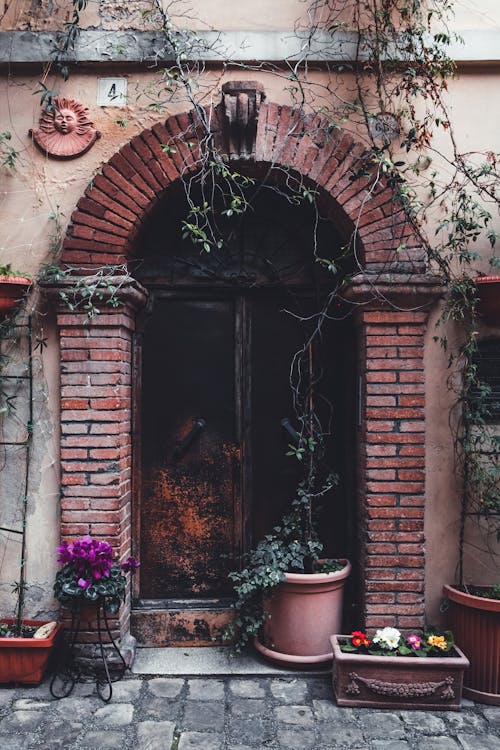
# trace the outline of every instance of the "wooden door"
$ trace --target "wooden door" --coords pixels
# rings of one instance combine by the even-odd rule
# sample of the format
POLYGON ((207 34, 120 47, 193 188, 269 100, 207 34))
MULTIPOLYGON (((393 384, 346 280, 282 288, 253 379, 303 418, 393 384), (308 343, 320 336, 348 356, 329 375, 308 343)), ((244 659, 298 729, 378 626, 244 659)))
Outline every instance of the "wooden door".
MULTIPOLYGON (((141 558, 141 599, 221 599, 232 593, 227 571, 238 567, 242 551, 255 543, 279 521, 297 486, 301 469, 296 459, 286 456, 290 436, 282 426, 284 418, 297 427, 293 411, 290 371, 293 355, 300 350, 316 322, 310 315, 315 306, 306 296, 234 291, 218 297, 190 297, 188 293, 163 297, 157 292, 153 313, 144 334, 142 390, 142 494, 140 518, 141 558)), ((322 358, 323 389, 332 396, 348 368, 339 327, 332 326, 324 332, 317 356, 322 358)), ((334 517, 345 516, 328 496, 323 524, 336 545, 343 544, 346 523, 334 525, 334 517)), ((341 446, 348 446, 345 432, 347 395, 343 389, 336 427, 342 434, 341 446)), ((327 436, 327 449, 332 460, 336 450, 333 439, 327 436)), ((332 398, 323 399, 330 411, 332 398)))

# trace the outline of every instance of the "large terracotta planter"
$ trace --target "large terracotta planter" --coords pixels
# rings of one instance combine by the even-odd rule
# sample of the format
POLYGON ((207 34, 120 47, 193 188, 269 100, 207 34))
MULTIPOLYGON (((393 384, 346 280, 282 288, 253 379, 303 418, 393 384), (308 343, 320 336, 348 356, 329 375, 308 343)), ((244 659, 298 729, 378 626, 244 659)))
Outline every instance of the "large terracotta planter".
MULTIPOLYGON (((0 638, 0 683, 15 683, 31 685, 35 685, 40 683, 46 670, 51 652, 57 641, 62 628, 60 622, 48 638, 39 639, 27 638, 0 638)), ((23 620, 24 624, 40 627, 49 621, 23 620)), ((2 622, 13 624, 15 620, 3 618, 2 622)))
MULTIPOLYGON (((464 678, 464 695, 478 702, 500 706, 500 601, 465 593, 451 586, 445 585, 443 592, 449 603, 448 614, 448 624, 456 640, 460 643, 470 662, 470 667, 464 678)), ((488 587, 473 587, 477 589, 488 587)))
POLYGON ((464 671, 469 665, 467 658, 459 648, 455 647, 456 656, 446 657, 430 657, 426 658, 394 656, 376 656, 348 653, 343 653, 339 646, 339 639, 350 639, 347 635, 333 635, 331 641, 333 652, 332 680, 335 697, 339 706, 399 709, 460 710, 460 705, 464 671))
POLYGON ((490 276, 478 277, 475 280, 477 288, 477 294, 479 299, 478 306, 478 311, 485 322, 494 325, 500 325, 500 275, 494 275, 490 276))
POLYGON ((4 276, 0 275, 0 319, 10 314, 23 298, 31 284, 31 280, 25 277, 9 276, 4 276))
POLYGON ((258 651, 270 660, 290 666, 312 666, 326 664, 332 659, 330 636, 341 628, 344 584, 351 571, 351 564, 344 559, 345 566, 342 570, 332 573, 298 574, 292 573, 286 574, 286 580, 274 589, 272 595, 266 598, 264 605, 265 621, 261 637, 257 639, 255 645, 258 651))

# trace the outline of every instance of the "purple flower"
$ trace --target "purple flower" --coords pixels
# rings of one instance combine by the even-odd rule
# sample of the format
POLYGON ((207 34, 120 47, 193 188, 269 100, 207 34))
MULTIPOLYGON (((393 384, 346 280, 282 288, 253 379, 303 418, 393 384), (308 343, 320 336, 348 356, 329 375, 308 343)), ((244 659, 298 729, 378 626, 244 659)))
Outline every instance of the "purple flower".
POLYGON ((422 640, 421 637, 415 634, 412 634, 407 636, 406 641, 410 647, 414 650, 420 650, 422 644, 422 640))
POLYGON ((83 589, 88 589, 91 585, 91 581, 80 578, 78 581, 78 586, 83 589))
POLYGON ((134 557, 130 556, 124 561, 120 565, 121 571, 134 573, 137 568, 138 568, 140 564, 134 557))
POLYGON ((65 541, 57 548, 58 558, 58 562, 63 565, 72 562, 72 554, 66 541, 65 541))

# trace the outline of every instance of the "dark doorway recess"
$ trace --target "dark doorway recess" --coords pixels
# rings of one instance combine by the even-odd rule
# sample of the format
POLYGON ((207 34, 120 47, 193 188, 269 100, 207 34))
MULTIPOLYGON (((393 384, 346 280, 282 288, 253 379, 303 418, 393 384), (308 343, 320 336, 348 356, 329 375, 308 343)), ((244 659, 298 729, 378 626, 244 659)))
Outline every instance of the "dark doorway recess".
POLYGON ((207 603, 225 602, 232 592, 227 573, 239 565, 242 555, 279 521, 297 487, 301 468, 297 459, 286 455, 291 438, 282 423, 285 419, 298 430, 290 381, 294 382, 294 356, 301 351, 318 325, 322 329, 310 350, 318 380, 313 391, 325 434, 324 474, 333 469, 339 474, 339 484, 324 500, 319 523, 327 554, 353 556, 355 539, 355 386, 357 382, 354 329, 340 307, 329 307, 324 321, 320 315, 335 277, 325 272, 316 257, 336 260, 341 254, 340 242, 330 222, 318 220, 310 206, 299 205, 274 191, 260 192, 245 215, 224 223, 221 231, 226 240, 222 250, 207 254, 182 237, 182 222, 186 215, 185 199, 180 192, 159 206, 143 229, 137 245, 137 277, 151 290, 153 303, 142 339, 142 377, 139 421, 142 446, 137 496, 140 507, 136 514, 141 558, 140 601, 207 603))

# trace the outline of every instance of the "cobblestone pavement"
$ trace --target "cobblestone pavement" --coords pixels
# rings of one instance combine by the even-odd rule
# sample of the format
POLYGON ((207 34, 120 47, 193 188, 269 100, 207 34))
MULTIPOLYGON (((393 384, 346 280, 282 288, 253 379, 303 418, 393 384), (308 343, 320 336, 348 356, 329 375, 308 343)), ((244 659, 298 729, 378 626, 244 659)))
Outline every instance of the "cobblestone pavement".
POLYGON ((216 750, 431 750, 500 750, 500 708, 483 706, 465 700, 462 712, 383 711, 379 710, 340 708, 334 704, 328 675, 302 677, 219 677, 207 678, 129 677, 114 685, 112 702, 105 704, 98 698, 92 684, 78 684, 69 697, 59 700, 51 699, 48 680, 34 688, 16 688, 0 687, 0 750, 7 750, 216 750))

